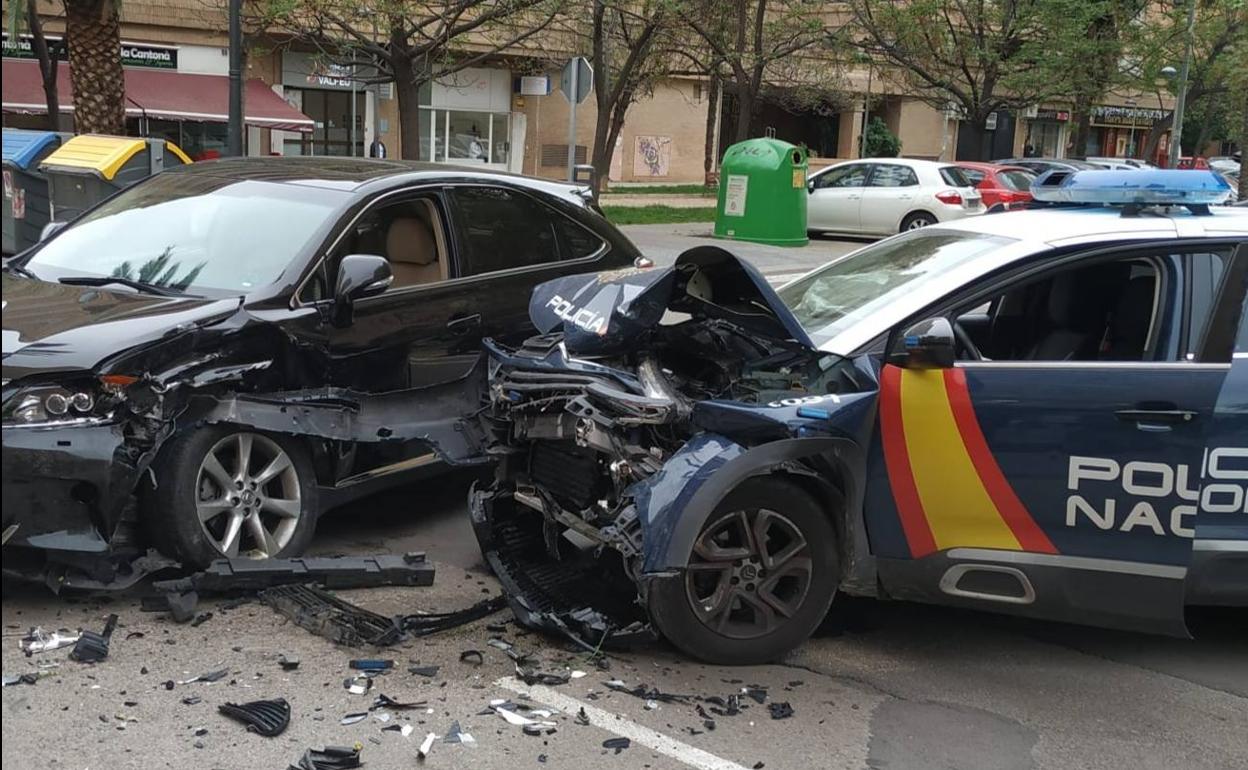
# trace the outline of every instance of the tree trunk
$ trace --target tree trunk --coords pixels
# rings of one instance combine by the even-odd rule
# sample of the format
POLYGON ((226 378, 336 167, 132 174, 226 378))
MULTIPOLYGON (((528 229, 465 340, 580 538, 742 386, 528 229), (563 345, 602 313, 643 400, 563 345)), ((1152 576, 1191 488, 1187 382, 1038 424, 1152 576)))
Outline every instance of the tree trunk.
POLYGON ((1248 162, 1248 91, 1246 91, 1241 108, 1241 121, 1238 145, 1241 154, 1238 195, 1240 200, 1248 200, 1248 162))
POLYGON ((120 53, 120 35, 118 10, 113 0, 66 0, 66 36, 74 101, 75 129, 77 133, 97 133, 121 135, 125 133, 125 85, 120 53))
POLYGON ((715 135, 720 115, 719 95, 722 87, 717 65, 713 65, 712 72, 708 81, 707 96, 708 100, 704 148, 704 185, 708 188, 714 187, 717 179, 716 137, 715 135))
POLYGON ((32 48, 36 56, 41 75, 47 110, 47 129, 53 131, 58 131, 60 127, 59 114, 59 98, 57 80, 58 62, 53 59, 47 45, 37 7, 36 0, 27 0, 26 10, 28 23, 32 38, 32 48))
MULTIPOLYGON (((1154 162, 1159 145, 1163 135, 1171 125, 1173 120, 1173 113, 1171 112, 1159 120, 1154 123, 1148 133, 1143 152, 1140 157, 1147 162, 1154 162)), ((1174 159, 1168 159, 1168 165, 1172 166, 1175 161, 1174 159)))
MULTIPOLYGON (((402 160, 421 160, 421 140, 419 98, 419 93, 422 81, 417 78, 412 57, 402 52, 395 53, 392 46, 391 65, 395 76, 394 87, 398 106, 399 128, 402 160)), ((429 160, 436 160, 437 147, 431 147, 429 160)))
POLYGON ((750 92, 748 84, 738 81, 737 96, 737 118, 734 135, 734 143, 740 142, 750 138, 752 121, 756 110, 756 94, 750 92))
POLYGON ((608 105, 604 110, 603 100, 598 104, 591 158, 594 176, 592 188, 595 200, 601 192, 609 174, 610 164, 614 149, 614 138, 613 133, 618 137, 618 129, 613 132, 613 118, 615 110, 608 105))

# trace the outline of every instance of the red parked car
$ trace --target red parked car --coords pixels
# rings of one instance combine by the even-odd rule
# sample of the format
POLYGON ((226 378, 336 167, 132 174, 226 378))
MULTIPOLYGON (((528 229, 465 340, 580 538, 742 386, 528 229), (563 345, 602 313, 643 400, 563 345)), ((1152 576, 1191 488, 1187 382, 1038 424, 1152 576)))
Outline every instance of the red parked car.
POLYGON ((983 204, 989 213, 1026 208, 1032 198, 1029 187, 1036 174, 1022 167, 976 162, 958 162, 957 165, 980 192, 983 199, 983 204))

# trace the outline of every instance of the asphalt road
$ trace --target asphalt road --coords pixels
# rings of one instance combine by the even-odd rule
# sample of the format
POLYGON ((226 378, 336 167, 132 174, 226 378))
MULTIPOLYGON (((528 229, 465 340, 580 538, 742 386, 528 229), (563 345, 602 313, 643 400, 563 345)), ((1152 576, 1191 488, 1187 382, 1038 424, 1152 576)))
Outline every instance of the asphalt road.
MULTIPOLYGON (((366 769, 413 768, 425 734, 444 734, 455 720, 476 739, 475 747, 436 743, 424 765, 431 768, 650 768, 658 769, 823 768, 1002 770, 1013 768, 1248 768, 1248 646, 1235 617, 1203 616, 1194 642, 1035 623, 913 605, 838 600, 827 629, 780 665, 732 668, 697 665, 660 644, 610 656, 610 671, 599 671, 563 643, 519 630, 507 613, 384 651, 342 648, 289 624, 265 606, 250 604, 227 610, 219 600, 202 603, 214 616, 196 628, 139 611, 136 596, 55 598, 41 588, 6 585, 3 606, 3 673, 35 671, 40 663, 57 663, 39 683, 3 688, 3 767, 92 769, 161 768, 283 769, 311 745, 362 743, 366 769), (643 700, 603 687, 612 677, 672 694, 725 697, 748 685, 767 688, 767 702, 788 702, 795 715, 778 721, 753 700, 736 716, 715 716, 716 730, 707 730, 691 704, 663 702, 650 711, 643 700), (109 611, 122 617, 107 661, 92 665, 69 662, 65 649, 24 658, 17 639, 29 626, 99 628, 109 611), (215 712, 219 703, 284 696, 294 708, 290 728, 278 738, 261 738, 215 712), (486 642, 497 634, 538 655, 549 668, 565 664, 589 674, 562 686, 529 688, 516 684, 509 658, 486 642), (533 737, 482 709, 494 698, 520 699, 525 691, 538 704, 556 708, 557 733, 533 737), (391 713, 388 724, 413 724, 411 737, 384 731, 376 716, 349 726, 338 724, 346 713, 364 711, 378 693, 428 706, 391 713), (391 657, 399 664, 366 695, 351 695, 341 684, 354 657, 391 657), (230 674, 214 684, 163 684, 222 667, 230 674), (605 740, 625 736, 633 743, 618 755, 602 747, 605 740), (485 663, 478 667, 459 661, 464 649, 482 650, 485 663), (438 665, 438 675, 427 678, 407 673, 408 665, 438 665), (301 658, 298 670, 282 671, 276 660, 280 653, 301 658), (583 703, 592 725, 579 725, 573 716, 583 703), (501 635, 486 627, 507 621, 501 635)), ((386 615, 461 608, 499 590, 482 565, 463 510, 467 478, 454 476, 388 492, 335 512, 323 521, 313 547, 317 554, 427 551, 439 569, 434 587, 343 591, 343 597, 386 615)))

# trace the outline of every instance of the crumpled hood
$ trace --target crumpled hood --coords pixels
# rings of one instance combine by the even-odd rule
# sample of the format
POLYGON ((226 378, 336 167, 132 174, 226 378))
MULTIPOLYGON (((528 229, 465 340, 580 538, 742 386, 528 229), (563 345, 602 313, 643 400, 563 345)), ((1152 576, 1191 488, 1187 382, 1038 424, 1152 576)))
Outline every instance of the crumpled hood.
POLYGON ((814 342, 758 270, 720 247, 700 246, 683 252, 670 267, 655 269, 631 269, 563 277, 539 285, 532 294, 529 307, 530 320, 539 331, 546 334, 562 326, 568 351, 582 354, 603 354, 626 348, 636 335, 658 325, 668 310, 700 318, 721 318, 760 334, 814 348, 814 342))
POLYGON ((180 329, 206 323, 235 311, 240 303, 237 299, 210 300, 199 298, 164 297, 110 291, 102 288, 66 285, 22 278, 5 273, 2 280, 3 318, 2 356, 4 379, 15 380, 32 374, 92 370, 103 361, 136 346, 151 342, 180 329))

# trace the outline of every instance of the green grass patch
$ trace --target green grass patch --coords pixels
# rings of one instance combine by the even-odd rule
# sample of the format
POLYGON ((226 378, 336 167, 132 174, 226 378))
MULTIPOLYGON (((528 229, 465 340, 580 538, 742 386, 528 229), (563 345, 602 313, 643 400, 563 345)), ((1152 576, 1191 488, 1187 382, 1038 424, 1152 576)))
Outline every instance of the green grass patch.
POLYGON ((716 190, 707 190, 703 185, 695 184, 687 185, 667 185, 614 187, 604 191, 605 195, 696 195, 710 198, 714 198, 717 194, 716 190))
POLYGON ((706 222, 714 222, 716 209, 712 207, 702 208, 684 208, 661 205, 653 205, 633 207, 603 205, 602 209, 607 218, 616 225, 666 224, 706 222))

